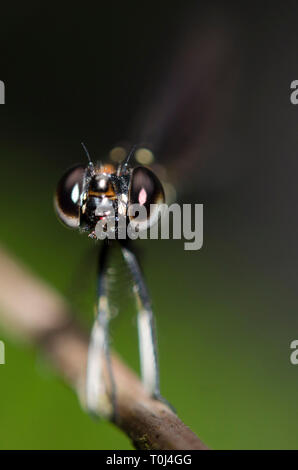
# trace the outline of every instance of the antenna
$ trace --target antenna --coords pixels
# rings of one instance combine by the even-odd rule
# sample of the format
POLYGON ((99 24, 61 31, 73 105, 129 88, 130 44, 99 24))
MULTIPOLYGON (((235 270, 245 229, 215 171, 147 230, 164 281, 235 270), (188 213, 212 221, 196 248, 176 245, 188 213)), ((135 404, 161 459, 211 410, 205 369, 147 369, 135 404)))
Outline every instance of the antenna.
POLYGON ((87 156, 89 162, 90 163, 88 164, 93 166, 93 163, 92 162, 88 151, 87 148, 83 142, 81 142, 81 144, 87 156))
POLYGON ((137 146, 135 143, 135 146, 134 144, 126 157, 122 163, 120 167, 120 173, 121 173, 126 170, 127 167, 129 163, 130 158, 132 157, 135 152, 137 146))

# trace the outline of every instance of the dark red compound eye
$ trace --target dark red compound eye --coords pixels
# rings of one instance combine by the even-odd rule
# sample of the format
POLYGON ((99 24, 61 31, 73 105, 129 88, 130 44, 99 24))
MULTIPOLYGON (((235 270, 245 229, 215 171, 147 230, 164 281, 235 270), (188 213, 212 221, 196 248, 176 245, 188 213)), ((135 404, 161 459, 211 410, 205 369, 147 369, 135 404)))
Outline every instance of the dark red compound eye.
POLYGON ((86 171, 86 167, 82 165, 78 165, 71 168, 63 175, 58 184, 54 200, 56 212, 60 220, 67 226, 71 228, 77 228, 80 224, 80 197, 82 192, 85 173, 86 171))
MULTIPOLYGON (((165 198, 163 189, 160 181, 152 171, 145 167, 138 167, 133 170, 131 178, 131 184, 129 194, 129 205, 136 204, 146 207, 146 218, 143 220, 139 219, 140 230, 147 228, 154 224, 158 217, 160 204, 164 203, 165 198), (151 205, 155 205, 152 208, 151 205)), ((132 222, 133 220, 133 216, 129 215, 132 222)))

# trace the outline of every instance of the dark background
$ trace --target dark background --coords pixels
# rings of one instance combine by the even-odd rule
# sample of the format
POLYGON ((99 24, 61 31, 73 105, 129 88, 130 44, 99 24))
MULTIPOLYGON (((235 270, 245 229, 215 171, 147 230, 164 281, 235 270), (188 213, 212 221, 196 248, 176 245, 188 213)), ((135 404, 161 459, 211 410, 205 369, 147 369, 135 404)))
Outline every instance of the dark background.
MULTIPOLYGON (((56 220, 52 205, 52 196, 58 179, 67 167, 85 159, 79 142, 84 141, 94 159, 105 159, 110 149, 119 142, 150 142, 156 153, 157 161, 164 164, 177 189, 179 202, 204 203, 204 248, 197 252, 185 252, 182 241, 148 241, 139 244, 157 319, 163 393, 176 407, 181 418, 212 448, 297 448, 298 420, 298 368, 290 364, 290 342, 298 337, 297 292, 297 140, 298 108, 290 103, 290 83, 298 77, 297 2, 190 2, 166 1, 161 2, 119 2, 65 5, 22 3, 15 9, 1 5, 0 57, 0 78, 6 84, 6 104, 0 107, 1 203, 0 241, 35 271, 72 300, 82 321, 89 329, 92 322, 93 268, 90 262, 90 285, 79 300, 68 295, 70 278, 92 242, 82 235, 65 230, 56 220)), ((107 422, 96 423, 81 411, 76 398, 35 350, 8 337, 0 329, 0 338, 5 341, 7 364, 0 367, 0 448, 91 448, 106 449, 131 448, 127 438, 107 422)), ((138 365, 135 323, 124 309, 115 321, 113 341, 117 350, 137 369, 138 365)))

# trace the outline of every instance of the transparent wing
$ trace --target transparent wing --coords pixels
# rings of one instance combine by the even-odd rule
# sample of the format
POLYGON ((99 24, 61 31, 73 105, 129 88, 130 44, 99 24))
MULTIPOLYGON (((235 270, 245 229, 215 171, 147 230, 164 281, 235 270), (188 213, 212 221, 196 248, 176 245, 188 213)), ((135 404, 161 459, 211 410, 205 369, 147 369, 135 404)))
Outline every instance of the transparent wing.
POLYGON ((210 25, 208 21, 197 27, 188 28, 173 47, 171 58, 165 58, 166 66, 158 86, 149 86, 151 97, 146 99, 133 125, 132 140, 141 143, 152 150, 158 161, 166 167, 169 174, 169 179, 176 185, 183 187, 183 182, 189 185, 190 181, 194 181, 197 173, 207 157, 213 144, 224 127, 232 102, 232 93, 236 77, 235 69, 233 65, 233 50, 231 45, 229 29, 224 22, 217 25, 210 25))

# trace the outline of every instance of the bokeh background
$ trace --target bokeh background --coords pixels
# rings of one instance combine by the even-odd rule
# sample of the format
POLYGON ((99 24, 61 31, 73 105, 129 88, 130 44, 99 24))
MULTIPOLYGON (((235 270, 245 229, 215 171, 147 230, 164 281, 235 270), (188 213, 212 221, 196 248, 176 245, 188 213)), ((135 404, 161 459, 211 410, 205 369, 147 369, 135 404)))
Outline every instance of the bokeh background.
MULTIPOLYGON (((152 141, 157 160, 165 166, 177 189, 178 202, 204 203, 204 247, 196 252, 183 251, 183 241, 144 241, 138 244, 142 255, 144 272, 152 295, 158 330, 162 392, 177 409, 179 415, 210 447, 220 449, 297 449, 298 423, 298 367, 290 364, 290 341, 298 338, 297 249, 298 108, 290 103, 290 83, 298 77, 297 2, 187 2, 167 1, 161 2, 114 2, 89 5, 19 4, 17 11, 1 5, 0 58, 0 79, 6 83, 6 104, 0 107, 1 203, 0 241, 38 275, 67 296, 81 322, 89 329, 93 319, 94 281, 94 257, 90 252, 92 242, 84 236, 67 230, 58 223, 53 210, 52 199, 57 180, 68 166, 85 160, 80 144, 83 139, 94 159, 106 159, 110 149, 119 142, 152 141), (82 276, 81 293, 71 296, 71 281, 83 258, 91 260, 82 276)), ((7 335, 0 325, 0 338, 6 344, 6 365, 0 366, 0 449, 131 449, 130 441, 110 423, 94 421, 81 410, 77 399, 37 350, 7 335)), ((113 323, 112 345, 138 371, 136 323, 125 306, 113 323)))

